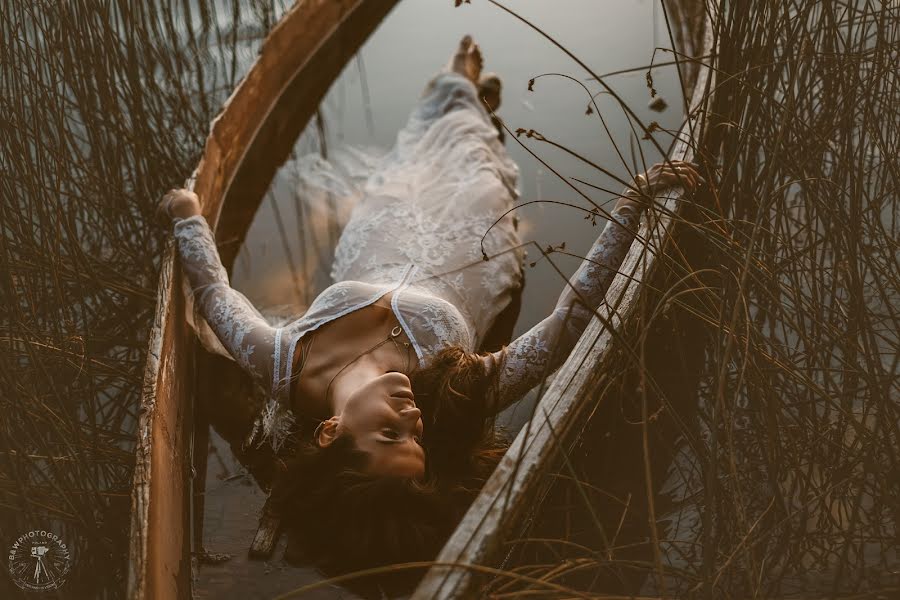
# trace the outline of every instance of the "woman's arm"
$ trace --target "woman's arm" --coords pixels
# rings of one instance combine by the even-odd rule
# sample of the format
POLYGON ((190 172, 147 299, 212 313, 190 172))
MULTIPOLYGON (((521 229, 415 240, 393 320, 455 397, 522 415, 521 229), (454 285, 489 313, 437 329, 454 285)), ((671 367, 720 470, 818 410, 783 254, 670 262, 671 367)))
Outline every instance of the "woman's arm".
POLYGON ((221 262, 213 235, 206 220, 200 213, 200 206, 196 195, 185 190, 172 190, 160 202, 160 216, 174 221, 174 233, 182 266, 202 315, 227 351, 241 367, 260 381, 273 387, 276 382, 278 358, 276 348, 281 352, 280 331, 270 326, 244 295, 230 287, 228 276, 221 262))
POLYGON ((639 227, 641 210, 647 199, 664 187, 684 183, 686 189, 694 189, 702 179, 688 163, 674 162, 669 165, 656 165, 646 173, 635 178, 637 191, 630 189, 624 192, 611 214, 610 220, 561 294, 553 311, 550 315, 514 341, 504 350, 493 353, 486 361, 491 369, 499 369, 495 398, 490 398, 491 412, 496 413, 520 398, 558 368, 565 360, 590 322, 595 310, 601 303, 630 246, 639 227))

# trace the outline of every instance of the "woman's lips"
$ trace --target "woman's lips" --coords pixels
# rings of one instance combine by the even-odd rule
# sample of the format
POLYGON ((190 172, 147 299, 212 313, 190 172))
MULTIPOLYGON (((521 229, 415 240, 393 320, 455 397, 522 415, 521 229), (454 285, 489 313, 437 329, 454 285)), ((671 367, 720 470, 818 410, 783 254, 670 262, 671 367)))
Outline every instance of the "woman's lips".
POLYGON ((412 391, 410 381, 407 375, 398 371, 388 371, 385 375, 385 384, 390 390, 389 394, 393 398, 401 400, 410 404, 415 408, 415 397, 412 391))
POLYGON ((412 391, 408 389, 404 389, 400 389, 395 391, 392 395, 395 397, 409 400, 415 405, 414 399, 414 395, 412 391))

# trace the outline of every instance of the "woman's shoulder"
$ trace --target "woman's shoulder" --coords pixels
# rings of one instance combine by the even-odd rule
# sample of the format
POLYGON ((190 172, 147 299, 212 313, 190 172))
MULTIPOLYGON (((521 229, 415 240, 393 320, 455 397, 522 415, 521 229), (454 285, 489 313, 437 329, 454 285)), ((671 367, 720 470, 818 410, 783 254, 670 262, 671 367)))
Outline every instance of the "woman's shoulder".
POLYGON ((443 348, 450 346, 459 346, 471 352, 474 348, 475 337, 474 326, 471 322, 457 306, 443 298, 415 289, 406 289, 398 299, 397 305, 408 328, 416 332, 422 352, 427 355, 435 354, 443 348))
POLYGON ((334 316, 334 313, 343 314, 373 302, 387 293, 395 286, 388 284, 379 284, 353 280, 343 280, 330 285, 319 293, 311 303, 306 314, 312 317, 327 316, 334 316))

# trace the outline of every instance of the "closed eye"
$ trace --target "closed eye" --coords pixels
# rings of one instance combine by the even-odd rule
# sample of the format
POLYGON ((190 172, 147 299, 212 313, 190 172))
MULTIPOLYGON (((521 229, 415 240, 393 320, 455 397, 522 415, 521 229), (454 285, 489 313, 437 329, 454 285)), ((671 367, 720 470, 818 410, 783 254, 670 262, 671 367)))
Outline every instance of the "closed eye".
POLYGON ((391 440, 399 440, 400 436, 399 432, 391 429, 383 429, 381 433, 387 438, 391 440))

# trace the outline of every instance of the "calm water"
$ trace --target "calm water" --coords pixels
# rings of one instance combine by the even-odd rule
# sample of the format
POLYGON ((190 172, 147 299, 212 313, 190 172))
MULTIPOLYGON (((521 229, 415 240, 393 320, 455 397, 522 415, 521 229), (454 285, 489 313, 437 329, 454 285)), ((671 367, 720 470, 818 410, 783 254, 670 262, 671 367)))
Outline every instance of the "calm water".
MULTIPOLYGON (((553 76, 538 80, 532 93, 527 91, 528 80, 542 73, 565 73, 583 80, 587 77, 567 56, 522 23, 483 1, 453 9, 452 3, 438 3, 427 0, 408 0, 400 2, 363 48, 360 61, 351 62, 326 97, 322 108, 330 149, 340 145, 390 147, 427 80, 444 64, 464 33, 470 33, 483 49, 486 70, 498 72, 504 82, 503 104, 498 112, 510 129, 531 128, 573 149, 625 179, 630 168, 617 157, 614 144, 628 157, 631 128, 614 99, 604 94, 596 99, 613 137, 610 141, 597 115, 585 116, 586 94, 577 84, 553 76)), ((648 0, 605 2, 585 0, 560 3, 509 3, 601 74, 649 64, 653 46, 653 3, 648 0)), ((296 300, 272 203, 267 200, 258 214, 235 266, 234 283, 262 306, 296 300)), ((534 240, 543 245, 564 242, 575 254, 584 254, 599 233, 602 222, 593 228, 578 210, 538 203, 519 210, 522 241, 534 240)), ((654 86, 670 102, 670 108, 661 114, 646 108, 649 97, 644 71, 609 77, 606 81, 647 124, 654 119, 667 130, 680 126, 679 89, 673 66, 654 70, 654 86)), ((510 138, 506 146, 520 168, 521 203, 533 200, 559 200, 587 207, 587 203, 510 138)), ((527 289, 517 331, 522 332, 550 312, 564 283, 548 264, 527 271, 527 289)), ((617 191, 623 187, 590 167, 554 148, 525 139, 532 149, 564 176, 577 178, 617 191)), ((295 263, 302 262, 297 220, 292 205, 296 200, 289 187, 290 164, 282 171, 273 200, 278 205, 295 263)), ((313 135, 305 135, 296 146, 298 156, 316 150, 313 135)), ((661 159, 647 140, 639 140, 649 165, 661 159)), ((612 200, 612 196, 580 186, 593 200, 601 204, 612 200)), ((558 258, 567 274, 577 269, 578 260, 558 258)), ((663 148, 671 141, 668 134, 656 134, 663 148)), ((596 93, 601 86, 586 81, 587 87, 596 93)), ((656 41, 666 40, 663 23, 656 41)), ((665 62, 672 55, 660 54, 657 62, 665 62)))
MULTIPOLYGON (((619 160, 615 146, 628 158, 631 128, 615 100, 604 94, 596 99, 613 139, 608 136, 596 114, 584 115, 588 99, 582 87, 556 76, 538 80, 532 93, 526 90, 529 79, 543 73, 565 73, 582 80, 593 93, 601 89, 563 53, 524 24, 482 1, 454 9, 451 2, 404 0, 393 10, 334 84, 321 106, 329 152, 342 146, 390 148, 427 80, 447 61, 462 35, 469 32, 483 49, 486 71, 496 71, 504 81, 503 104, 498 112, 510 129, 535 129, 626 179, 634 167, 619 160)), ((292 184, 293 163, 288 163, 281 171, 255 219, 234 267, 233 283, 260 307, 290 304, 301 310, 314 294, 297 288, 297 280, 314 282, 314 289, 327 284, 323 271, 328 265, 311 259, 309 253, 334 244, 334 228, 309 216, 317 210, 299 198, 292 184)), ((315 579, 314 571, 284 567, 278 549, 271 564, 244 559, 256 525, 256 514, 265 497, 230 455, 227 445, 218 440, 209 462, 204 538, 208 550, 234 555, 224 566, 202 566, 198 586, 203 597, 240 593, 241 597, 265 597, 315 579)), ((600 74, 649 64, 656 45, 668 46, 662 14, 657 16, 655 41, 653 3, 648 0, 618 0, 612 3, 581 0, 556 3, 509 2, 510 6, 540 26, 600 74)), ((602 228, 602 221, 593 228, 578 210, 539 203, 519 210, 521 238, 544 245, 567 242, 567 249, 578 255, 585 253, 602 228)), ((649 109, 645 71, 607 77, 606 81, 647 124, 654 119, 665 129, 678 129, 681 119, 679 84, 673 66, 654 70, 654 86, 671 106, 660 114, 649 109)), ((520 169, 521 202, 542 199, 589 205, 508 136, 507 147, 520 169)), ((513 335, 523 332, 549 314, 564 283, 551 265, 544 263, 527 270, 522 309, 513 335)), ((617 191, 623 186, 565 154, 522 137, 523 141, 564 176, 577 178, 617 191)), ((313 126, 300 138, 294 151, 298 158, 318 151, 319 141, 313 126)), ((649 166, 661 158, 647 141, 633 139, 635 149, 640 143, 649 166)), ((611 209, 614 196, 581 187, 593 200, 611 209)), ((577 268, 579 260, 560 256, 556 261, 567 276, 577 268)), ((656 139, 665 149, 672 140, 663 132, 656 139)), ((672 55, 659 54, 656 62, 666 62, 672 55)), ((523 414, 506 419, 511 424, 521 421, 523 414)))

